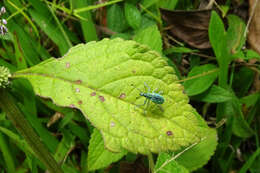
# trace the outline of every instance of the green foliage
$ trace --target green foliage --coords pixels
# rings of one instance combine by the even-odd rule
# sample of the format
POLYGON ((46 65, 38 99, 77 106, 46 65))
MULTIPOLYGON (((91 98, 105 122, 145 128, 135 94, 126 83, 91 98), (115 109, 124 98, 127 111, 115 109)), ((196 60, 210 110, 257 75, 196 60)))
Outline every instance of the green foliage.
POLYGON ((108 8, 107 15, 107 22, 108 28, 112 30, 112 31, 121 32, 127 29, 128 27, 128 25, 125 19, 125 14, 123 9, 120 5, 114 4, 108 8))
POLYGON ((160 33, 156 25, 152 25, 148 27, 137 31, 136 35, 134 36, 134 40, 140 43, 147 45, 152 49, 158 51, 160 54, 162 51, 162 41, 160 33))
POLYGON ((135 7, 136 6, 130 3, 125 3, 124 6, 125 16, 128 23, 133 29, 138 29, 141 23, 141 14, 139 10, 135 7))
POLYGON ((185 92, 190 96, 196 95, 201 93, 208 89, 216 79, 218 74, 218 70, 216 66, 212 64, 205 64, 207 65, 200 66, 196 66, 189 72, 188 77, 189 78, 191 78, 191 79, 184 82, 185 92), (193 76, 199 76, 194 79, 192 79, 193 76), (205 73, 208 73, 206 76, 205 73), (199 77, 200 76, 202 77, 199 77))

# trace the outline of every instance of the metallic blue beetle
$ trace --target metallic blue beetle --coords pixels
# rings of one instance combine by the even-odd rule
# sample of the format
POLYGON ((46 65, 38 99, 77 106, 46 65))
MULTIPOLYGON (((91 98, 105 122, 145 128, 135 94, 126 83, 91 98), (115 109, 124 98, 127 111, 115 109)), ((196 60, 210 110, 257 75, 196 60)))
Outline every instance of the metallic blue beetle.
MULTIPOLYGON (((139 89, 135 87, 137 89, 140 91, 140 96, 136 98, 138 98, 142 96, 146 98, 143 104, 141 105, 135 105, 139 107, 142 106, 146 105, 145 110, 144 108, 145 112, 148 107, 150 103, 150 101, 154 102, 155 104, 159 104, 158 105, 162 111, 162 107, 160 105, 164 103, 164 97, 160 94, 162 94, 162 91, 161 91, 157 93, 156 92, 157 89, 155 89, 155 90, 151 92, 150 88, 145 82, 144 84, 145 88, 146 86, 147 92, 143 92, 139 89)), ((134 86, 133 83, 132 86, 134 86)))

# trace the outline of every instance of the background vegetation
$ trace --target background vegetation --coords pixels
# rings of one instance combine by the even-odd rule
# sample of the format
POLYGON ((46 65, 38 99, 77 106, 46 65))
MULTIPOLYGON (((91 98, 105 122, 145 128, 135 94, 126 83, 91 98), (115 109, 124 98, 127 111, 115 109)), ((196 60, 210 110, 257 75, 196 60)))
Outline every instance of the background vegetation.
MULTIPOLYGON (((213 2, 181 0, 126 0, 97 1, 93 0, 55 0, 51 1, 43 0, 5 0, 0 2, 1 12, 0 33, 1 31, 0 66, 5 66, 13 73, 19 70, 28 68, 52 57, 61 57, 66 54, 71 47, 80 43, 86 43, 103 39, 120 37, 126 40, 134 40, 140 43, 145 44, 162 55, 175 70, 180 82, 183 84, 185 93, 190 97, 190 104, 200 113, 210 126, 217 127, 218 135, 218 145, 215 153, 205 166, 193 172, 237 172, 241 173, 250 172, 255 173, 260 172, 259 121, 260 110, 259 53, 257 20, 253 17, 258 15, 258 1, 221 1, 213 2), (165 10, 183 10, 173 12, 165 10)), ((58 107, 49 100, 43 99, 35 95, 28 81, 17 79, 12 81, 9 90, 22 114, 36 132, 47 149, 61 166, 63 171, 68 173, 85 172, 149 172, 148 160, 145 156, 128 153, 112 154, 105 150, 101 136, 79 111, 68 108, 58 107)), ((46 168, 46 163, 39 159, 28 141, 34 137, 25 138, 20 136, 19 129, 2 109, 0 113, 0 171, 9 173, 18 172, 44 172, 46 168)), ((173 164, 165 171, 172 172, 183 172, 187 171, 173 164)), ((169 155, 161 155, 156 164, 161 164, 168 160, 169 155)), ((153 159, 158 159, 156 154, 153 159)))

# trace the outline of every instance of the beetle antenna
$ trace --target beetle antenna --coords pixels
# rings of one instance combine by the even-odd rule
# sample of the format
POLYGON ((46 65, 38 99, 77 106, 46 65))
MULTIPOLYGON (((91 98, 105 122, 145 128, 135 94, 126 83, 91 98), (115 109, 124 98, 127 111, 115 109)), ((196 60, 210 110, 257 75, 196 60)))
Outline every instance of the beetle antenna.
POLYGON ((133 84, 130 85, 141 92, 144 92, 142 91, 133 84))

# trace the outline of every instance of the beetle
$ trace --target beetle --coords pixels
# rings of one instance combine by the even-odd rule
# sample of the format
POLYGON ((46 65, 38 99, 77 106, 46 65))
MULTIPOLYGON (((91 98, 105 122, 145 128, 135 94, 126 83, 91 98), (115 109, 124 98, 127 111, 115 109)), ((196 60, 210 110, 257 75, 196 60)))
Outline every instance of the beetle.
POLYGON ((142 96, 146 98, 143 104, 139 105, 135 105, 139 107, 141 106, 145 106, 146 105, 145 109, 144 110, 145 112, 148 107, 150 103, 150 101, 151 101, 159 106, 162 111, 162 107, 161 106, 165 101, 164 97, 160 94, 162 94, 162 91, 156 92, 157 91, 157 87, 154 91, 151 92, 151 90, 149 86, 144 82, 144 85, 147 91, 145 92, 141 91, 140 89, 136 87, 132 84, 131 85, 140 91, 139 95, 140 96, 136 98, 142 97, 142 96))

